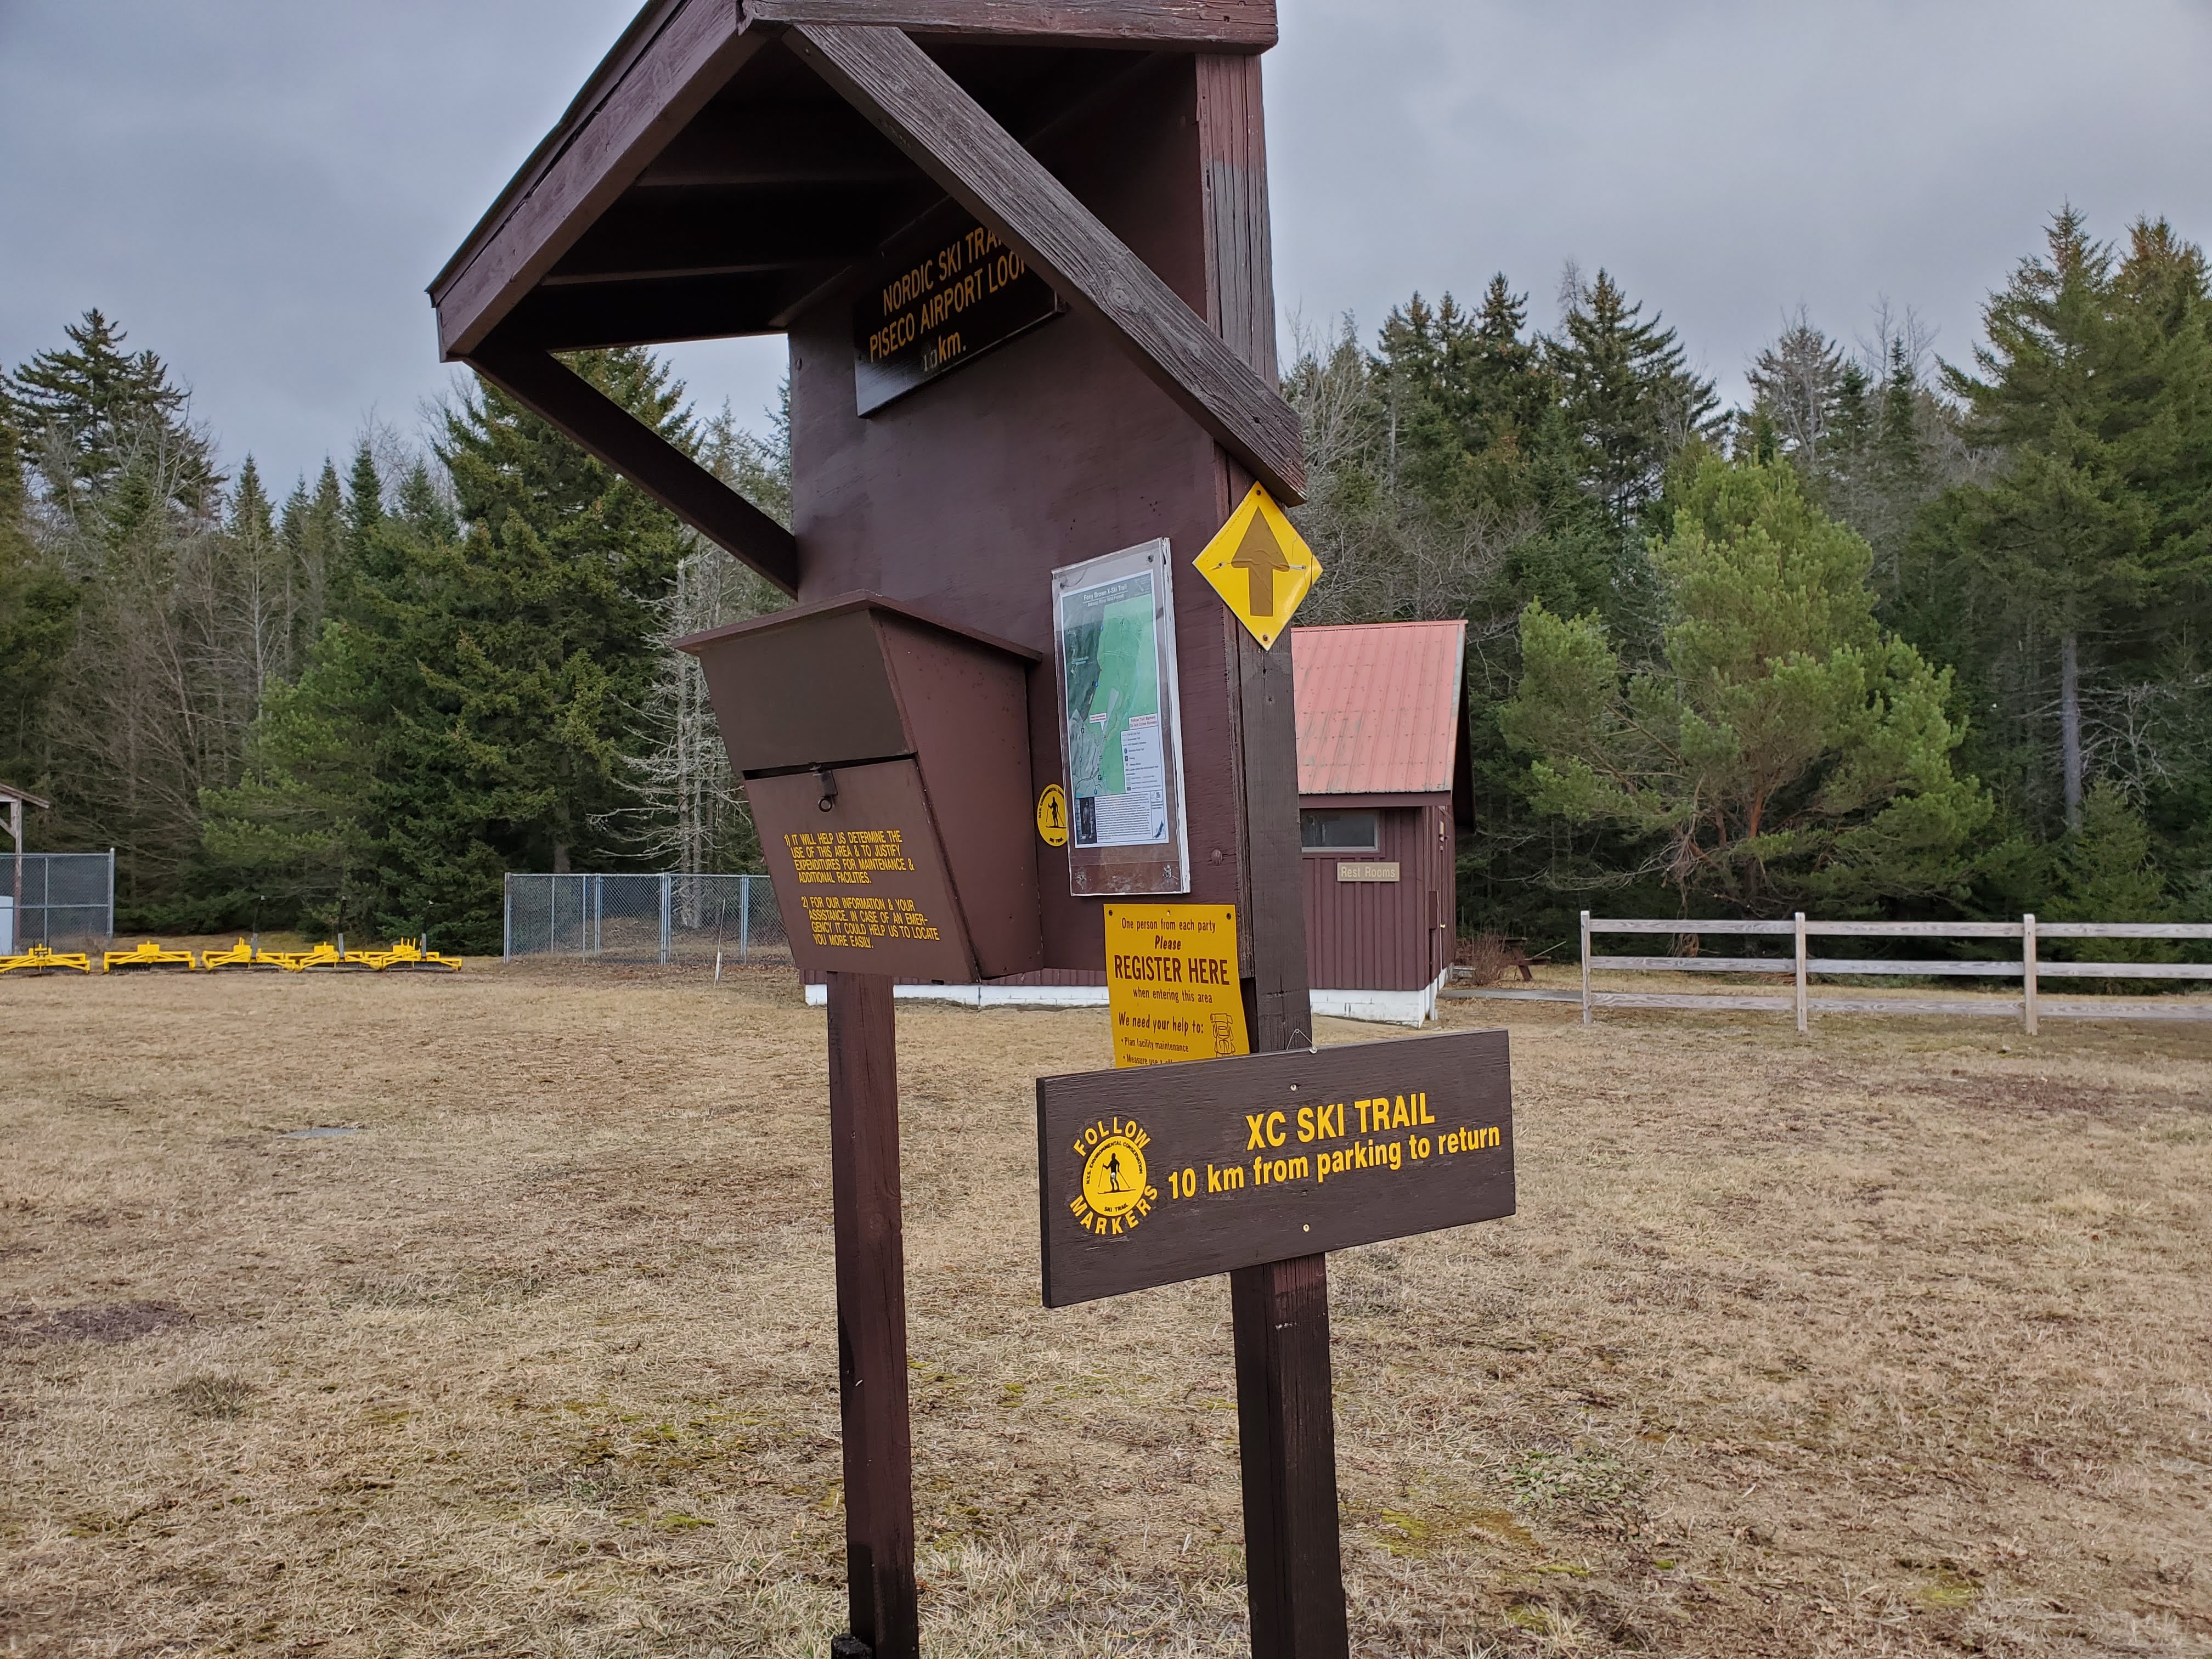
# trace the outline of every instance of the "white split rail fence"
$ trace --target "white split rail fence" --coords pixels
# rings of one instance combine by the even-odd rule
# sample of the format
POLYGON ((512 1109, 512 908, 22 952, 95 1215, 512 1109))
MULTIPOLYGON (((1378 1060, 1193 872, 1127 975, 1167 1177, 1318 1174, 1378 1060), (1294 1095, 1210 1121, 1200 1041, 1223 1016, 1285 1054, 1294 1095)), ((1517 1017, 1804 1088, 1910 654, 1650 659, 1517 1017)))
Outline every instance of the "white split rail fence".
POLYGON ((1893 922, 1810 921, 1800 912, 1789 921, 1679 921, 1649 919, 1594 919, 1587 910, 1581 915, 1582 1022, 1590 1024, 1595 1010, 1603 1007, 1794 1012, 1797 1031, 1807 1032, 1810 1014, 1821 1012, 2017 1017, 2033 1036, 2041 1018, 2212 1020, 2212 1003, 2102 996, 2055 1001, 2040 995, 2040 981, 2051 979, 2212 980, 2212 963, 2058 962, 2039 959, 2039 942, 2057 939, 2212 940, 2212 924, 2042 923, 2031 913, 2014 922, 1893 922), (1814 995, 1808 986, 1812 976, 1988 977, 2020 980, 2021 995, 2011 999, 1814 995), (1892 959, 1812 956, 1810 940, 1828 938, 2017 939, 2020 956, 2000 960, 1892 959), (1793 955, 1745 957, 1594 955, 1593 935, 1778 936, 1792 939, 1793 955), (1787 975, 1793 980, 1792 994, 1705 994, 1594 990, 1594 971, 1678 972, 1787 975))

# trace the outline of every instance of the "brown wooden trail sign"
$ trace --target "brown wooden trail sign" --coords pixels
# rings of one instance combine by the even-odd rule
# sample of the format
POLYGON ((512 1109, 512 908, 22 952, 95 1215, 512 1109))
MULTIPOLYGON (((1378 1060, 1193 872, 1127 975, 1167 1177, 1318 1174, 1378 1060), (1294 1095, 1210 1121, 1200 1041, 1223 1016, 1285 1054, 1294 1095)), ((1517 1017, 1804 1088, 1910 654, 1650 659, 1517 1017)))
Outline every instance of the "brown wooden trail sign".
POLYGON ((970 216, 963 215, 924 230, 884 258, 881 281, 863 290, 854 305, 854 330, 857 407, 866 415, 1058 315, 1065 310, 1049 286, 1011 248, 970 216))
POLYGON ((1487 1030, 1040 1079, 1037 1097, 1043 1301, 1053 1307, 1512 1214, 1516 1194, 1507 1036, 1487 1030))
MULTIPOLYGON (((913 1659, 916 1653, 891 977, 999 978, 1103 969, 1102 901, 1073 890, 1073 835, 1039 834, 1040 791, 1068 786, 1054 682, 1051 572, 1161 542, 1187 567, 1259 482, 1285 506, 1300 500, 1304 462, 1297 417, 1278 392, 1261 54, 1277 37, 1273 0, 650 0, 431 286, 441 346, 799 602, 757 629, 696 642, 753 809, 765 827, 799 947, 829 973, 831 1133, 852 1650, 913 1659), (788 337, 793 474, 788 530, 614 404, 557 355, 609 346, 769 333, 788 337), (957 240, 963 279, 972 249, 1007 286, 966 300, 1020 299, 969 343, 947 301, 901 396, 875 404, 856 366, 856 317, 903 331, 896 283, 918 240, 944 255, 957 240)), ((1187 793, 1182 899, 1235 910, 1237 988, 1256 1052, 1310 1049, 1290 639, 1265 647, 1201 580, 1183 580, 1170 593, 1187 793)), ((1332 1659, 1346 1651, 1334 1458, 1325 1257, 1307 1253, 1231 1272, 1254 1650, 1266 1658, 1332 1659)), ((1233 574, 1246 610, 1262 586, 1286 624, 1284 578, 1257 548, 1233 574)))

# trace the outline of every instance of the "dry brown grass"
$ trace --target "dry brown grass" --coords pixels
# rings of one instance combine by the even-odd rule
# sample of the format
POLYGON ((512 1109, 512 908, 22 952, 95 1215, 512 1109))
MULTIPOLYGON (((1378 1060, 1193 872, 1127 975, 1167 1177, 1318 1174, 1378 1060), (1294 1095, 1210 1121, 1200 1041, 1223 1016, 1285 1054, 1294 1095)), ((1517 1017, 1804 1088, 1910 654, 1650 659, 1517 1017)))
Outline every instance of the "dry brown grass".
MULTIPOLYGON (((446 979, 155 977, 0 982, 0 1652, 44 1655, 823 1655, 842 1606, 822 1024, 784 979, 501 974, 446 979)), ((2069 1026, 2030 1044, 2002 1028, 1830 1019, 1802 1042, 1779 1019, 1615 1016, 1591 1032, 1543 1004, 1457 1005, 1452 1020, 1513 1026, 1523 1208, 1513 1221, 1346 1254, 1333 1262, 1345 1557, 1362 1655, 2199 1655, 2212 1650, 2212 1031, 2069 1026)), ((1050 1314, 1036 1306, 1031 1078, 1107 1061, 1101 1016, 915 1009, 902 1013, 916 1478, 932 1656, 1224 1655, 1242 1650, 1239 1522, 1225 1286, 1214 1281, 1050 1314)))

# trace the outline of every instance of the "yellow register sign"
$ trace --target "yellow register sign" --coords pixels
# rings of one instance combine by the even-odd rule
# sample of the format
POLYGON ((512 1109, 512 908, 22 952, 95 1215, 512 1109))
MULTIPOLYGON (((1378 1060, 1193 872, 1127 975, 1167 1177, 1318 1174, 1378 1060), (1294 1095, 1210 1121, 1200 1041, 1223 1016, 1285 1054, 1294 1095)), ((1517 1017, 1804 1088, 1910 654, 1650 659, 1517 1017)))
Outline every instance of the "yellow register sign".
POLYGON ((1106 958, 1115 1066, 1124 1067, 1246 1054, 1249 1050, 1238 980, 1235 907, 1178 903, 1109 904, 1104 907, 1106 958))

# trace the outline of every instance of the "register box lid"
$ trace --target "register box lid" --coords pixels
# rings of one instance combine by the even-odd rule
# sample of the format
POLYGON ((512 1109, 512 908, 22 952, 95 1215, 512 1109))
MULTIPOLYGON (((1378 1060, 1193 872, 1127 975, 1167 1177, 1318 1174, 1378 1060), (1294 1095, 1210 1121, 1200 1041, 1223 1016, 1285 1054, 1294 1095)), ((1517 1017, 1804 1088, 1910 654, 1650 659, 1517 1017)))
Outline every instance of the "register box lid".
POLYGON ((701 659, 735 769, 744 775, 828 765, 848 765, 915 753, 917 744, 908 706, 924 687, 902 688, 902 678, 922 671, 908 653, 890 649, 886 635, 930 641, 927 653, 940 659, 996 659, 1025 672, 1040 653, 1002 639, 945 622, 916 606, 860 591, 791 608, 683 638, 677 646, 701 659))

